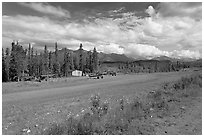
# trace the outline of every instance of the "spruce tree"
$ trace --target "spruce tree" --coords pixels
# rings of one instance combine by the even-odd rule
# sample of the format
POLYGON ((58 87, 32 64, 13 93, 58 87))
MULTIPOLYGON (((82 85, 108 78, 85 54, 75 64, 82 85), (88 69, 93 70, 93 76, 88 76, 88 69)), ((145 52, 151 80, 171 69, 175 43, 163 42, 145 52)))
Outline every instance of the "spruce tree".
POLYGON ((97 72, 98 70, 99 61, 98 60, 98 54, 95 47, 94 48, 92 57, 93 63, 93 72, 97 72))
POLYGON ((48 74, 49 66, 49 57, 48 52, 46 44, 44 48, 43 62, 43 74, 48 74))
POLYGON ((34 52, 32 49, 33 52, 31 52, 31 57, 33 61, 32 62, 32 72, 35 77, 39 76, 39 69, 38 65, 39 63, 37 49, 34 56, 33 51, 34 52), (33 55, 33 56, 32 57, 32 55, 33 55))
POLYGON ((88 72, 88 73, 92 71, 92 57, 91 53, 92 55, 91 51, 89 51, 87 52, 86 61, 86 72, 88 72))
POLYGON ((8 48, 6 48, 6 52, 5 61, 5 65, 6 69, 5 67, 7 75, 7 79, 9 82, 9 69, 10 55, 10 49, 8 48))
POLYGON ((52 56, 52 52, 50 50, 49 55, 49 72, 52 73, 53 73, 53 69, 52 56))
POLYGON ((74 54, 70 51, 69 53, 68 51, 68 55, 70 66, 70 70, 73 70, 74 68, 73 55, 74 54))
POLYGON ((55 61, 53 67, 54 72, 58 77, 60 74, 60 65, 58 59, 58 52, 57 41, 55 44, 55 61))
POLYGON ((31 62, 32 64, 31 57, 31 44, 29 42, 28 52, 28 56, 27 54, 28 58, 28 65, 27 66, 30 77, 32 74, 31 70, 32 72, 31 67, 32 69, 31 62))
POLYGON ((79 69, 79 56, 75 54, 73 57, 73 59, 74 69, 77 70, 79 69))
POLYGON ((73 58, 72 53, 65 48, 64 59, 64 66, 63 64, 64 72, 64 76, 68 76, 70 71, 73 70, 74 67, 73 64, 74 66, 73 62, 73 58))
POLYGON ((79 70, 84 71, 84 67, 83 58, 83 53, 82 44, 80 44, 79 55, 79 70))
POLYGON ((38 68, 39 72, 39 76, 43 74, 43 53, 41 51, 40 54, 38 57, 38 67, 39 69, 38 68))
POLYGON ((17 67, 17 61, 15 57, 16 55, 16 46, 14 42, 12 42, 12 46, 10 58, 9 67, 9 79, 12 81, 16 81, 18 76, 17 67))
POLYGON ((26 62, 26 49, 25 51, 21 45, 16 45, 16 52, 15 56, 17 64, 17 69, 18 81, 20 77, 23 76, 25 71, 27 67, 26 62))
POLYGON ((2 82, 7 82, 8 80, 8 75, 6 69, 6 63, 5 62, 4 51, 2 47, 2 82))
POLYGON ((67 76, 69 74, 67 73, 69 68, 68 61, 68 55, 67 48, 65 48, 64 57, 63 71, 64 76, 67 76))
POLYGON ((30 54, 30 74, 31 76, 35 75, 35 69, 36 61, 34 59, 34 50, 32 46, 30 54))

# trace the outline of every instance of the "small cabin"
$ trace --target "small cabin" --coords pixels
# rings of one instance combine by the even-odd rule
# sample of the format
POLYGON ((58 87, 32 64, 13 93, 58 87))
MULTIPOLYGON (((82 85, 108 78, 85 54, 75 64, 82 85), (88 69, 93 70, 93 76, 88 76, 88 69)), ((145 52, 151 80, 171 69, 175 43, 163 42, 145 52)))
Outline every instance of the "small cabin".
POLYGON ((82 71, 78 70, 74 70, 73 72, 72 70, 72 76, 78 76, 76 77, 82 76, 82 71))

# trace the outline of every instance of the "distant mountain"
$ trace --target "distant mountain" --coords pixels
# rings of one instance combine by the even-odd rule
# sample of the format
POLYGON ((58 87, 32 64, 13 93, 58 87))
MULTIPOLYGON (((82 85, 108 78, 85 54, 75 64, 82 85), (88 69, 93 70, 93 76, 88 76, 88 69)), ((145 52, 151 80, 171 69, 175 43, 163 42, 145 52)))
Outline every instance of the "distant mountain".
POLYGON ((181 58, 180 61, 187 62, 197 61, 195 60, 197 59, 190 58, 181 58))
POLYGON ((150 60, 148 58, 140 56, 139 56, 134 59, 135 60, 150 60))
POLYGON ((97 55, 99 56, 99 60, 102 62, 130 62, 135 60, 132 58, 130 58, 123 54, 115 54, 117 53, 106 54, 101 52, 97 55))
POLYGON ((187 62, 196 61, 196 59, 188 58, 179 58, 181 59, 176 58, 172 58, 165 56, 160 56, 158 57, 153 58, 150 60, 159 60, 157 61, 165 60, 169 60, 173 62, 181 61, 182 62, 187 62))
POLYGON ((153 58, 150 60, 158 60, 159 61, 164 60, 168 60, 172 61, 175 60, 171 58, 166 56, 160 56, 158 57, 153 58))
MULTIPOLYGON (((135 60, 135 59, 125 56, 127 55, 121 54, 112 53, 110 54, 106 54, 102 52, 100 52, 98 53, 99 61, 104 62, 130 62, 135 60)), ((60 50, 58 50, 58 55, 60 64, 62 64, 64 60, 64 58, 65 48, 64 48, 60 50)), ((73 52, 73 53, 75 57, 77 53, 78 55, 79 50, 71 50, 67 49, 67 51, 69 51, 73 52)), ((83 50, 84 53, 86 53, 89 51, 83 50)), ((54 51, 52 54, 53 58, 54 56, 54 51)))
MULTIPOLYGON (((143 57, 139 57, 135 59, 130 57, 125 56, 127 55, 122 54, 118 54, 114 53, 108 54, 101 52, 98 53, 99 61, 104 62, 130 62, 138 60, 156 60, 160 61, 165 60, 169 60, 173 62, 181 61, 182 62, 190 62, 194 61, 198 62, 202 61, 201 59, 199 60, 194 59, 190 58, 183 58, 179 59, 175 58, 171 58, 166 56, 153 57, 155 58, 150 59, 143 57)), ((63 63, 64 57, 65 48, 64 48, 60 50, 58 50, 59 61, 62 63, 63 63)), ((71 50, 67 49, 68 51, 72 51, 74 54, 74 55, 78 54, 78 50, 71 50)), ((83 50, 83 52, 87 53, 89 51, 83 50)), ((54 57, 54 52, 53 55, 54 57)))

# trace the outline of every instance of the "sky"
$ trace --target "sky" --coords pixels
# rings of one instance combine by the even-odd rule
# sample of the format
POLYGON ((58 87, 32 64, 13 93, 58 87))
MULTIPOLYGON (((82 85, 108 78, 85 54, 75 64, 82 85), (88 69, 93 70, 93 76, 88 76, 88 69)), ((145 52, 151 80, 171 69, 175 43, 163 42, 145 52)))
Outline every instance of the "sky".
POLYGON ((29 42, 37 50, 42 50, 46 44, 49 50, 53 51, 54 49, 55 42, 57 42, 59 48, 67 48, 75 50, 79 48, 80 43, 82 43, 85 50, 92 50, 95 46, 98 52, 123 54, 133 58, 142 58, 140 57, 151 58, 161 56, 166 56, 174 58, 192 58, 197 59, 202 58, 202 2, 191 3, 177 2, 164 3, 126 2, 79 2, 75 3, 67 2, 58 2, 51 3, 47 2, 29 3, 17 2, 19 3, 6 2, 2 2, 2 47, 11 47, 11 42, 15 40, 19 42, 23 47, 27 48, 29 42))

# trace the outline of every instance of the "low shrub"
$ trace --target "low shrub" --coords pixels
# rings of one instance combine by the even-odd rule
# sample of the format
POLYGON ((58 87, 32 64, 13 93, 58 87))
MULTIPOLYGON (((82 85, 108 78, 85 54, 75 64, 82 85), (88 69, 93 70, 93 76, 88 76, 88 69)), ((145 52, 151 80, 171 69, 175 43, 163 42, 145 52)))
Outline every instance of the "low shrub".
POLYGON ((147 112, 148 112, 150 117, 154 116, 153 115, 160 118, 165 116, 167 115, 169 111, 169 107, 168 102, 169 96, 165 94, 162 90, 158 90, 156 91, 148 94, 146 99, 148 103, 147 108, 147 112))
POLYGON ((170 82, 166 83, 163 84, 162 87, 164 90, 172 89, 177 90, 183 90, 188 88, 192 86, 197 86, 201 88, 202 86, 202 74, 194 74, 189 76, 183 77, 180 79, 174 82, 170 82))
POLYGON ((143 103, 140 99, 136 97, 129 103, 126 102, 122 99, 119 100, 119 106, 112 110, 108 112, 107 117, 106 115, 106 120, 105 124, 106 128, 108 134, 125 134, 128 132, 129 128, 130 124, 131 126, 132 121, 137 120, 141 121, 145 119, 145 117, 150 113, 147 113, 148 109, 149 109, 146 104, 143 103))
POLYGON ((79 131, 78 125, 79 127, 79 121, 71 117, 67 120, 66 120, 62 123, 56 124, 58 123, 53 123, 49 129, 45 131, 45 133, 43 134, 50 135, 69 135, 69 134, 73 135, 81 133, 79 131))
POLYGON ((177 100, 182 97, 193 97, 198 96, 202 93, 200 91, 202 87, 202 75, 199 73, 184 77, 174 82, 163 83, 162 87, 163 91, 164 89, 166 96, 167 94, 177 100))
POLYGON ((146 120, 141 121, 141 120, 136 119, 132 121, 129 126, 127 132, 125 132, 125 134, 130 135, 154 135, 155 133, 154 127, 151 123, 150 121, 146 120))
POLYGON ((86 113, 80 120, 78 124, 78 133, 76 134, 81 135, 89 135, 93 133, 92 125, 94 121, 94 118, 90 113, 86 113))
POLYGON ((65 129, 64 125, 55 123, 53 124, 52 124, 50 128, 46 131, 45 132, 44 134, 47 135, 62 135, 66 133, 66 127, 65 129))
POLYGON ((101 102, 100 97, 100 96, 96 94, 97 95, 93 95, 90 99, 90 100, 92 115, 99 119, 106 114, 107 114, 108 110, 108 105, 109 105, 107 101, 105 102, 101 102))
POLYGON ((78 119, 70 118, 64 122, 59 124, 53 124, 46 132, 46 134, 53 135, 60 135, 64 134, 73 135, 90 135, 95 134, 104 135, 135 134, 154 134, 154 128, 151 124, 151 118, 155 116, 161 118, 167 115, 170 115, 171 110, 170 109, 169 102, 179 101, 180 97, 185 95, 186 97, 188 96, 197 95, 193 89, 196 87, 200 89, 202 86, 202 78, 201 74, 199 75, 192 75, 188 77, 183 77, 179 80, 175 82, 164 83, 160 90, 153 91, 148 94, 144 99, 135 98, 129 103, 124 101, 124 98, 120 99, 118 104, 114 104, 114 109, 109 109, 109 102, 102 102, 100 96, 96 94, 96 95, 91 96, 90 101, 90 112, 86 113, 78 119))
POLYGON ((105 126, 104 124, 107 134, 121 134, 128 129, 128 124, 129 124, 128 120, 125 116, 124 111, 119 108, 117 108, 107 114, 106 118, 104 119, 105 121, 105 126))
MULTIPOLYGON (((93 113, 85 113, 82 117, 77 120, 71 117, 63 123, 57 124, 53 124, 46 132, 46 134, 53 135, 60 135, 64 134, 73 135, 81 135, 102 134, 106 134, 110 135, 123 134, 129 131, 129 125, 130 127, 132 121, 136 120, 136 119, 140 121, 147 115, 146 110, 148 110, 146 105, 142 105, 144 104, 137 98, 133 99, 130 103, 125 103, 123 99, 120 99, 118 107, 115 108, 111 110, 108 109, 108 104, 107 102, 103 103, 100 101, 100 97, 97 95, 91 97, 91 112, 93 113)), ((142 128, 141 126, 140 129, 142 128)))
POLYGON ((145 112, 144 108, 145 110, 143 103, 137 98, 135 98, 131 103, 126 105, 124 109, 125 117, 129 118, 128 119, 128 121, 130 121, 134 119, 141 119, 143 116, 144 118, 145 112))

